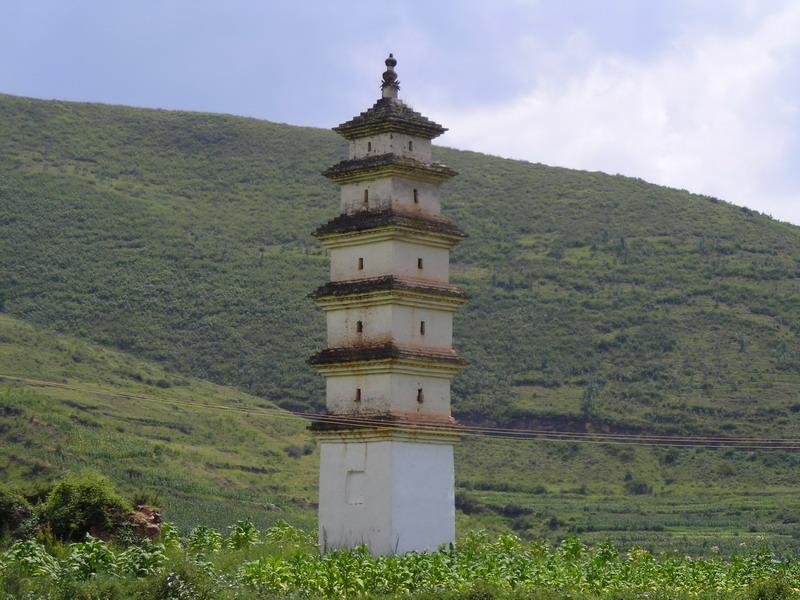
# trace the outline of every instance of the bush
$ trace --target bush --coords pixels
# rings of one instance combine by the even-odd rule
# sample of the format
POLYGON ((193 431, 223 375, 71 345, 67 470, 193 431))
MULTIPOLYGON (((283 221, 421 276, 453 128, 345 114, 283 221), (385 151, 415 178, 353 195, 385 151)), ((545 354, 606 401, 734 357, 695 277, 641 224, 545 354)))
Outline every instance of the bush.
POLYGON ((652 493, 652 487, 645 482, 635 479, 625 480, 624 486, 626 493, 633 495, 648 495, 652 493))
POLYGON ((0 535, 5 532, 12 533, 19 527, 21 523, 30 517, 32 513, 30 505, 24 497, 4 485, 0 484, 0 535))
POLYGON ((114 489, 106 478, 93 473, 81 476, 70 476, 57 484, 48 497, 43 509, 43 515, 52 532, 57 538, 68 541, 82 540, 87 533, 102 539, 107 539, 116 535, 125 522, 125 516, 131 507, 114 489))

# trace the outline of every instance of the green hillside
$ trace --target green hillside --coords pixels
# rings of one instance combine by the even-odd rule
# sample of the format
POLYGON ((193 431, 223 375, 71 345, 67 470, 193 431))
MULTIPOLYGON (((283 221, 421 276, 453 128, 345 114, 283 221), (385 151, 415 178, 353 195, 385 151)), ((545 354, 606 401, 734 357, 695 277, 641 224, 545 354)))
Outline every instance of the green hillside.
MULTIPOLYGON (((316 518, 318 452, 304 422, 275 415, 273 404, 234 389, 211 384, 100 346, 42 330, 8 316, 0 315, 0 476, 3 482, 30 491, 69 472, 93 470, 105 473, 127 494, 157 493, 169 519, 186 531, 200 523, 223 528, 245 517, 264 527, 282 518, 313 532, 316 518)), ((624 548, 639 543, 655 549, 700 553, 718 545, 726 553, 740 550, 740 543, 754 549, 763 538, 778 552, 800 548, 800 509, 796 502, 796 476, 800 457, 790 453, 699 449, 651 449, 626 446, 528 442, 467 437, 456 449, 458 532, 482 527, 555 542, 575 533, 587 541, 612 541, 624 548), (631 483, 643 484, 651 489, 631 491, 631 483)))
MULTIPOLYGON (((461 418, 519 422, 548 421, 563 427, 583 427, 584 418, 622 428, 689 432, 784 433, 796 426, 800 372, 800 228, 719 201, 626 178, 549 167, 440 148, 436 157, 461 172, 445 189, 445 211, 472 236, 454 252, 454 279, 473 296, 454 324, 458 348, 472 365, 455 382, 454 409, 461 418)), ((323 341, 323 316, 305 295, 326 279, 326 258, 309 232, 337 212, 336 188, 318 173, 344 156, 345 145, 331 132, 226 116, 30 100, 0 95, 0 283, 0 296, 8 313, 145 357, 177 370, 247 390, 289 408, 322 407, 322 381, 303 362, 323 341)))
MULTIPOLYGON (((71 382, 171 400, 190 397, 223 404, 235 397, 244 406, 271 405, 303 410, 323 406, 323 382, 303 361, 323 344, 324 320, 306 294, 326 280, 327 259, 309 232, 337 213, 337 189, 318 174, 345 155, 345 144, 332 132, 227 116, 0 97, 0 306, 7 356, 0 357, 0 374, 71 382), (81 346, 95 363, 49 347, 49 343, 81 346), (246 391, 215 387, 194 377, 246 391)), ((453 277, 473 298, 455 319, 456 345, 471 364, 454 382, 454 411, 461 421, 582 430, 798 437, 800 410, 800 228, 722 202, 629 178, 568 170, 440 148, 436 157, 461 173, 445 187, 445 212, 471 235, 453 254, 453 277)), ((560 537, 574 531, 586 538, 701 549, 721 538, 732 548, 744 537, 766 535, 782 547, 800 547, 800 519, 796 499, 798 453, 692 449, 680 450, 468 439, 458 448, 459 525, 512 529, 526 536, 560 537)), ((126 487, 154 487, 170 499, 180 524, 223 524, 241 515, 312 522, 316 462, 301 424, 200 412, 135 403, 75 390, 26 385, 8 380, 2 390, 9 408, 0 428, 11 453, 2 456, 4 477, 17 481, 50 477, 67 468, 96 465, 126 487), (63 425, 60 454, 36 420, 63 425), (80 405, 103 406, 92 410, 52 401, 56 394, 80 405), (112 433, 119 422, 134 438, 112 433), (151 425, 135 419, 155 419, 172 425, 151 425), (98 421, 95 428, 72 418, 98 421), (264 502, 281 510, 263 512, 264 502), (179 423, 196 419, 185 432, 179 423)))
POLYGON ((157 493, 171 519, 186 530, 201 522, 224 527, 240 516, 264 525, 285 518, 313 529, 315 514, 309 509, 316 500, 316 464, 313 442, 300 420, 279 418, 262 411, 275 408, 271 403, 238 391, 167 371, 144 361, 82 341, 41 331, 28 324, 0 314, 0 446, 0 473, 3 482, 11 483, 29 491, 70 471, 99 470, 114 480, 127 493, 157 493))

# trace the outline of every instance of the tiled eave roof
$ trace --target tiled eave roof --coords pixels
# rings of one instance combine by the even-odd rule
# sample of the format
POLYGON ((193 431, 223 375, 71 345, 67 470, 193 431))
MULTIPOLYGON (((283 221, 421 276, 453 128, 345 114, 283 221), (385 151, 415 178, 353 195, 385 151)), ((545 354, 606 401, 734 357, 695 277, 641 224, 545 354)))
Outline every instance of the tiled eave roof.
POLYGON ((310 430, 320 432, 328 431, 357 430, 367 428, 372 429, 377 427, 394 428, 423 427, 432 428, 433 432, 440 430, 446 433, 456 433, 460 430, 460 426, 452 416, 448 415, 427 414, 415 415, 400 415, 387 412, 360 411, 349 413, 330 413, 312 422, 309 426, 310 430))
POLYGON ((309 365, 321 365, 340 364, 356 362, 390 360, 390 359, 430 362, 459 366, 467 364, 455 351, 440 351, 415 347, 401 346, 393 342, 389 342, 377 345, 363 345, 331 348, 327 348, 317 353, 308 359, 309 365))
POLYGON ((396 98, 380 98, 371 108, 348 121, 332 129, 346 138, 350 139, 387 132, 394 132, 405 133, 431 139, 444 133, 447 129, 413 110, 400 100, 396 98))
POLYGON ((437 181, 444 181, 456 175, 456 171, 440 163, 428 163, 393 153, 384 154, 357 159, 344 160, 329 168, 322 173, 325 177, 339 183, 344 183, 387 175, 403 175, 437 181))
POLYGON ((312 294, 312 298, 319 299, 353 296, 386 291, 401 290, 459 300, 467 300, 467 293, 457 286, 450 284, 443 284, 421 280, 404 279, 395 275, 386 275, 377 277, 346 281, 330 282, 320 287, 312 294))
POLYGON ((454 224, 446 219, 418 213, 409 213, 396 211, 390 210, 373 211, 365 210, 350 214, 343 214, 336 217, 316 230, 313 234, 319 238, 337 234, 342 234, 388 227, 398 227, 424 233, 434 233, 460 239, 466 238, 466 234, 454 224))

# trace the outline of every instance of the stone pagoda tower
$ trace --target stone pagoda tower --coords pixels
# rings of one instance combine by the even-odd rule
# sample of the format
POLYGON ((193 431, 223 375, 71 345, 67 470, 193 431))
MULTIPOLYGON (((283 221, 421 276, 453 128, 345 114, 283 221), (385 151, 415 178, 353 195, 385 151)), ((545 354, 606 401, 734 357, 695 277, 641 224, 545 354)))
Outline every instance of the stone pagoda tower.
POLYGON ((313 426, 320 444, 319 542, 322 550, 366 544, 374 554, 402 553, 413 550, 432 550, 454 540, 454 475, 453 446, 458 438, 450 407, 450 381, 464 364, 452 348, 452 314, 466 299, 464 292, 449 282, 449 250, 466 236, 441 215, 439 186, 457 173, 444 165, 432 161, 431 140, 447 130, 424 117, 398 99, 397 62, 390 53, 383 76, 382 96, 370 109, 333 129, 349 141, 349 157, 323 173, 341 186, 341 214, 314 232, 330 254, 330 281, 312 295, 327 315, 327 347, 308 360, 326 379, 326 410, 337 419, 313 426))

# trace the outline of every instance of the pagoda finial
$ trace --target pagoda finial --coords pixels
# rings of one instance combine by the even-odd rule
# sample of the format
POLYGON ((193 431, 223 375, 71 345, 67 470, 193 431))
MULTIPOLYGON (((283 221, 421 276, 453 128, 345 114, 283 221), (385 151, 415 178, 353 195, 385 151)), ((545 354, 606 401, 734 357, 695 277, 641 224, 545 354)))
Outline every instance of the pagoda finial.
POLYGON ((382 95, 383 98, 397 98, 400 87, 394 67, 396 66, 397 61, 391 52, 385 62, 387 69, 383 74, 383 80, 381 85, 382 95))

